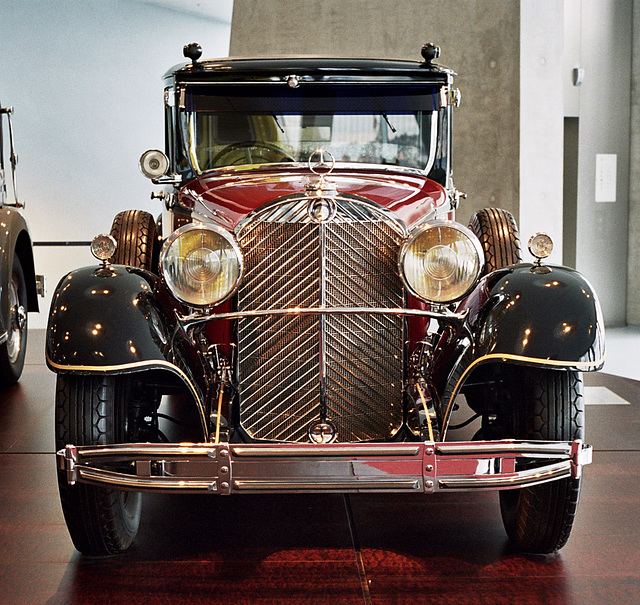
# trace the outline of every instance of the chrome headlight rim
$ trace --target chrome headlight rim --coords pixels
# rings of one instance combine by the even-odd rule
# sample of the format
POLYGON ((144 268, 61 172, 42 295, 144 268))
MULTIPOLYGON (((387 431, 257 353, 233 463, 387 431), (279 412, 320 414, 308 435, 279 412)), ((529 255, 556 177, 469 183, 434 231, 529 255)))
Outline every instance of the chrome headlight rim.
POLYGON ((165 241, 160 252, 159 259, 159 267, 165 283, 168 289, 175 298, 187 306, 202 309, 214 307, 219 305, 227 301, 236 294, 241 283, 244 273, 244 262, 241 250, 232 233, 220 226, 212 223, 188 223, 175 230, 171 234, 165 241), (203 303, 198 303, 185 297, 180 295, 178 288, 172 287, 172 281, 167 274, 165 267, 165 261, 169 252, 176 241, 186 234, 194 230, 205 231, 210 231, 222 237, 229 245, 235 255, 237 263, 237 275, 227 293, 222 297, 214 301, 203 303))
POLYGON ((434 305, 445 305, 457 302, 467 296, 477 283, 484 266, 484 252, 481 243, 475 234, 468 228, 456 221, 441 219, 426 221, 412 230, 400 249, 398 264, 400 273, 404 286, 410 294, 422 301, 434 305), (406 255, 412 244, 427 231, 436 228, 448 228, 456 230, 469 240, 475 253, 477 260, 477 267, 473 279, 469 280, 469 284, 467 288, 456 296, 442 300, 427 297, 419 292, 413 286, 410 279, 405 270, 406 266, 405 261, 406 255))

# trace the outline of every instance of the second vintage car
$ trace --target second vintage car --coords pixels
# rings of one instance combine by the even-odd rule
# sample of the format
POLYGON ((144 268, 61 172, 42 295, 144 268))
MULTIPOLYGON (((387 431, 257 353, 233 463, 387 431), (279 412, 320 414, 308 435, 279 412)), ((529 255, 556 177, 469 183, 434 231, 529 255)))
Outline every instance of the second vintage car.
POLYGON ((18 198, 16 179, 16 169, 18 158, 14 146, 13 126, 11 119, 14 109, 10 106, 4 107, 0 102, 0 388, 6 388, 16 383, 22 374, 25 360, 28 330, 28 312, 35 312, 39 311, 38 294, 44 295, 44 277, 35 273, 34 261, 31 236, 22 209, 24 205, 18 198))
POLYGON ((129 210, 116 215, 110 234, 96 236, 91 247, 100 264, 75 270, 60 281, 52 302, 46 348, 47 364, 57 373, 56 432, 59 485, 64 516, 76 549, 93 556, 123 552, 134 539, 141 517, 141 491, 228 495, 271 492, 408 493, 498 489, 506 533, 518 549, 546 554, 564 546, 571 530, 580 492, 582 467, 591 461, 591 448, 583 442, 584 415, 581 372, 600 369, 604 359, 603 327, 597 297, 583 276, 569 268, 543 264, 553 244, 545 234, 535 234, 528 243, 533 262, 522 262, 517 226, 510 213, 491 207, 476 213, 467 227, 454 220, 461 195, 453 185, 451 165, 452 113, 460 98, 451 71, 437 65, 438 47, 424 45, 421 61, 369 59, 303 58, 201 60, 198 44, 184 47, 189 61, 164 75, 165 149, 144 153, 140 169, 163 190, 153 193, 163 207, 158 221, 148 212, 129 210), (165 394, 183 402, 171 408, 178 430, 168 423, 165 394), (459 439, 467 420, 476 424, 475 433, 459 439))

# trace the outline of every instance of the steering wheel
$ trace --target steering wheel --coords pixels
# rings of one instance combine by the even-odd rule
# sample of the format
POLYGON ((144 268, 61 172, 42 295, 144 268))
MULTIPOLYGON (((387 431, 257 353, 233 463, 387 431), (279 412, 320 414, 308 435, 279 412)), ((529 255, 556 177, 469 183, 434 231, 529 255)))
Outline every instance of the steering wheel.
POLYGON ((210 163, 210 167, 215 167, 229 165, 267 163, 276 163, 284 161, 296 161, 293 157, 283 149, 274 144, 261 141, 243 141, 228 145, 218 152, 213 158, 210 163), (224 157, 236 153, 236 157, 231 157, 223 161, 224 157))

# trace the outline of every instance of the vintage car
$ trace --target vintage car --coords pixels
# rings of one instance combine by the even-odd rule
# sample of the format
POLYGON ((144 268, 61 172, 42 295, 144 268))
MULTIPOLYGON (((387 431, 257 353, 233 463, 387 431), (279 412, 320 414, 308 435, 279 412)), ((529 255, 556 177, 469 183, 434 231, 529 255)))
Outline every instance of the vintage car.
POLYGON ((440 49, 425 44, 421 61, 323 58, 227 59, 203 60, 197 43, 184 47, 188 63, 171 69, 164 78, 165 151, 150 150, 141 157, 141 171, 163 190, 152 193, 164 206, 158 219, 138 209, 117 214, 110 233, 96 236, 91 246, 99 265, 77 269, 61 279, 52 302, 46 347, 47 365, 57 373, 56 417, 57 461, 62 508, 75 548, 89 555, 115 554, 129 547, 139 527, 142 492, 227 494, 400 492, 429 494, 465 490, 499 490, 505 530, 517 549, 548 554, 565 545, 575 517, 583 466, 591 461, 591 447, 583 442, 582 372, 600 369, 604 361, 603 327, 597 297, 585 279, 573 269, 543 264, 553 242, 540 232, 528 242, 533 262, 522 262, 516 223, 510 213, 490 207, 474 215, 468 228, 454 220, 461 194, 453 186, 451 164, 451 115, 460 98, 451 71, 435 64, 440 49), (466 437, 464 424, 477 425, 466 437))
POLYGON ((22 374, 26 353, 28 312, 38 312, 38 294, 44 294, 44 278, 35 274, 32 242, 26 221, 21 211, 24 205, 18 198, 16 186, 16 167, 18 158, 15 152, 12 122, 13 107, 5 107, 0 103, 0 279, 0 388, 5 388, 16 383, 22 374), (8 134, 8 142, 4 139, 8 134))

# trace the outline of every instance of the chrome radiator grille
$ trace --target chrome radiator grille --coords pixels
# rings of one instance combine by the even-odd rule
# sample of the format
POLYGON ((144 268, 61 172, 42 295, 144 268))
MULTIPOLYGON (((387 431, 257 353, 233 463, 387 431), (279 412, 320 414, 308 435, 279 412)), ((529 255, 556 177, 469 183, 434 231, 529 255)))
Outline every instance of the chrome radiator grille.
MULTIPOLYGON (((336 314, 242 318, 238 323, 240 421, 245 430, 254 438, 283 441, 309 441, 308 430, 313 424, 329 420, 337 429, 337 440, 343 442, 387 438, 402 424, 403 320, 399 315, 336 314)), ((397 269, 398 250, 402 240, 401 228, 389 218, 358 201, 338 198, 336 217, 327 223, 312 222, 307 213, 308 199, 287 201, 254 213, 238 234, 245 261, 245 278, 238 296, 239 311, 301 307, 376 307, 395 308, 403 306, 403 292, 397 269)))

